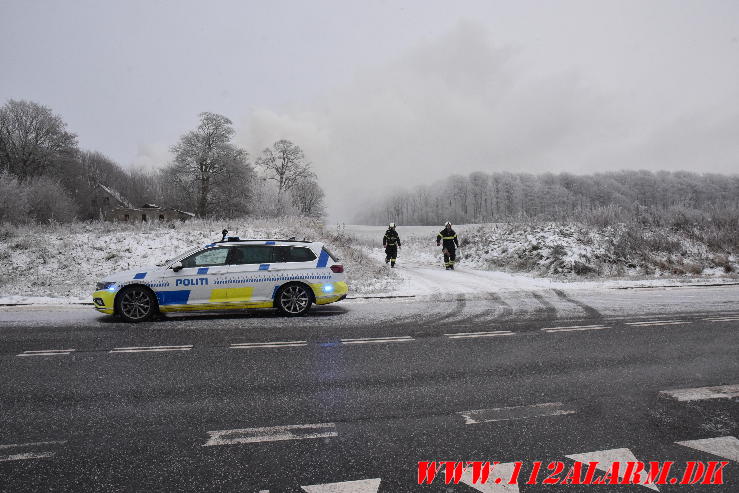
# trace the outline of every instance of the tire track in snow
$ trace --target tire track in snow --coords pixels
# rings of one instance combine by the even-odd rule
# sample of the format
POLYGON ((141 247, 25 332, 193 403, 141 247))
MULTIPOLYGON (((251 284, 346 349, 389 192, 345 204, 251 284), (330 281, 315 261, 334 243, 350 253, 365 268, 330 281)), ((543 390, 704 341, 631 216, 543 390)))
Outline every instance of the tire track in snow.
POLYGON ((443 315, 442 316, 433 318, 430 322, 433 325, 439 324, 440 322, 444 322, 456 317, 462 313, 467 305, 466 298, 464 294, 459 294, 456 298, 456 303, 455 308, 443 315))
POLYGON ((548 319, 552 319, 556 317, 557 310, 555 306, 549 301, 545 299, 543 295, 535 291, 532 291, 531 294, 542 306, 533 312, 537 315, 542 315, 548 319))
POLYGON ((555 294, 563 300, 576 305, 582 309, 589 318, 596 319, 603 319, 602 315, 599 311, 583 302, 577 300, 570 297, 563 291, 559 289, 554 289, 555 294))
MULTIPOLYGON (((491 292, 483 294, 482 302, 491 301, 493 305, 492 307, 488 307, 482 311, 459 320, 456 322, 461 324, 474 322, 498 320, 512 316, 514 311, 512 307, 498 295, 491 292), (500 310, 500 314, 496 313, 500 310)), ((490 304, 485 303, 485 307, 490 304)))

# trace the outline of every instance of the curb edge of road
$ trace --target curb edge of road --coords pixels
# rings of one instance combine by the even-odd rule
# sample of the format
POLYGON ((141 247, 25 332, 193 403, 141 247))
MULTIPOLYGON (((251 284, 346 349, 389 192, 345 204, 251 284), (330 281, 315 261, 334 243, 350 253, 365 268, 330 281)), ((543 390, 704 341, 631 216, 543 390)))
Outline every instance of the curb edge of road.
POLYGON ((730 286, 739 285, 739 282, 728 282, 724 283, 699 283, 691 284, 661 285, 639 286, 616 286, 608 288, 610 289, 617 289, 621 290, 638 289, 665 288, 676 288, 699 287, 715 287, 730 286))
MULTIPOLYGON (((71 302, 69 303, 0 303, 0 308, 4 307, 27 306, 35 306, 42 307, 46 306, 50 307, 65 306, 93 306, 94 304, 90 302, 71 302)), ((371 295, 367 296, 361 296, 347 297, 346 300, 365 299, 389 299, 412 298, 416 298, 418 295, 391 295, 387 296, 379 295, 371 295)))
MULTIPOLYGON (((665 285, 635 286, 614 286, 607 289, 623 290, 642 289, 669 288, 707 287, 713 287, 732 286, 739 285, 739 282, 729 282, 725 283, 713 283, 665 285)), ((0 308, 4 307, 27 306, 93 306, 94 304, 90 302, 74 302, 70 303, 0 303, 0 308)), ((416 298, 420 295, 369 295, 365 296, 351 296, 346 298, 347 300, 364 299, 399 299, 416 298)))

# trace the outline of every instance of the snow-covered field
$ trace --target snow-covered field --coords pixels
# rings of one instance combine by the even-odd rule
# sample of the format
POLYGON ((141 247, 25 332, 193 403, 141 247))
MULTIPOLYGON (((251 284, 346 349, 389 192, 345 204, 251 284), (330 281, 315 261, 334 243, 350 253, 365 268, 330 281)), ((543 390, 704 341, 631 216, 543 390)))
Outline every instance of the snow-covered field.
MULTIPOLYGON (((736 252, 717 252, 702 243, 668 231, 646 231, 637 233, 621 228, 597 228, 568 224, 514 224, 495 223, 453 226, 461 242, 457 258, 466 267, 483 270, 499 270, 530 273, 536 275, 565 277, 571 274, 585 279, 651 277, 735 277, 739 269, 739 259, 736 252)), ((403 244, 401 257, 414 263, 439 265, 442 256, 434 240, 442 227, 418 226, 401 227, 397 228, 403 244)), ((345 225, 343 229, 347 234, 356 238, 356 244, 369 250, 374 258, 383 259, 382 238, 386 227, 345 225)))
POLYGON ((90 301, 89 297, 99 279, 113 272, 132 269, 137 266, 157 264, 178 254, 220 239, 222 229, 227 228, 230 235, 248 238, 287 238, 292 236, 327 242, 345 265, 353 293, 373 293, 387 290, 393 274, 386 271, 383 265, 370 259, 360 250, 354 248, 340 236, 309 220, 288 218, 280 220, 228 221, 191 220, 185 223, 164 224, 82 223, 20 227, 0 226, 0 303, 41 303, 90 301))
MULTIPOLYGON (((436 244, 436 236, 443 226, 398 226, 402 244, 396 269, 398 277, 392 289, 393 294, 432 294, 442 292, 453 293, 546 288, 591 289, 603 287, 626 287, 686 284, 706 284, 736 280, 737 256, 711 252, 705 245, 680 237, 662 239, 677 243, 680 251, 676 254, 658 251, 643 252, 630 245, 622 245, 624 232, 616 230, 597 230, 576 225, 472 224, 453 226, 462 244, 457 252, 457 269, 452 273, 444 271, 441 250, 436 244)), ((342 231, 355 239, 354 244, 366 250, 369 257, 381 263, 385 257, 382 242, 385 226, 345 225, 342 231)))
POLYGON ((474 293, 508 290, 559 288, 565 289, 707 283, 736 280, 737 259, 735 254, 712 252, 703 244, 684 238, 661 237, 647 241, 652 251, 641 251, 642 244, 634 245, 634 235, 615 230, 597 230, 569 225, 484 224, 455 226, 462 245, 458 252, 458 269, 450 273, 443 269, 440 248, 436 246, 436 235, 442 227, 416 226, 398 228, 403 243, 397 268, 392 270, 385 265, 382 237, 386 228, 374 226, 325 226, 309 220, 287 218, 280 220, 216 221, 198 220, 173 224, 76 223, 64 225, 40 225, 25 227, 0 226, 0 303, 35 303, 88 302, 96 281, 110 273, 158 263, 177 254, 220 238, 224 226, 234 236, 264 238, 299 237, 326 242, 346 266, 352 296, 391 295, 428 295, 474 293), (661 252, 658 247, 665 244, 671 252, 661 252))

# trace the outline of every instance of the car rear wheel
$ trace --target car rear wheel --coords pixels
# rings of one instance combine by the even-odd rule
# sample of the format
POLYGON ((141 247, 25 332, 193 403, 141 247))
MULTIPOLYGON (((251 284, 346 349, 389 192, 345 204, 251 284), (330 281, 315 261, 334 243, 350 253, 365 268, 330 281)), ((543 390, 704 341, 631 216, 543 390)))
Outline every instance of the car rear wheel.
POLYGON ((131 286, 123 288, 116 298, 116 312, 124 321, 133 323, 151 320, 158 311, 156 298, 152 291, 142 286, 131 286))
POLYGON ((312 302, 311 294, 306 286, 299 284, 291 284, 282 288, 279 292, 276 299, 276 307, 281 314, 288 316, 297 316, 304 315, 310 309, 312 302))

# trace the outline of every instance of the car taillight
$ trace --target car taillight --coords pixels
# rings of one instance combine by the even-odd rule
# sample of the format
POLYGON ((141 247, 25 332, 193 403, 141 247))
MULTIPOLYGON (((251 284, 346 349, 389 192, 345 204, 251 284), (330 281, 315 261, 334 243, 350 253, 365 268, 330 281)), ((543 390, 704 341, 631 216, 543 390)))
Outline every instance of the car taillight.
POLYGON ((337 264, 330 266, 331 271, 335 273, 343 273, 344 271, 343 265, 337 264))

